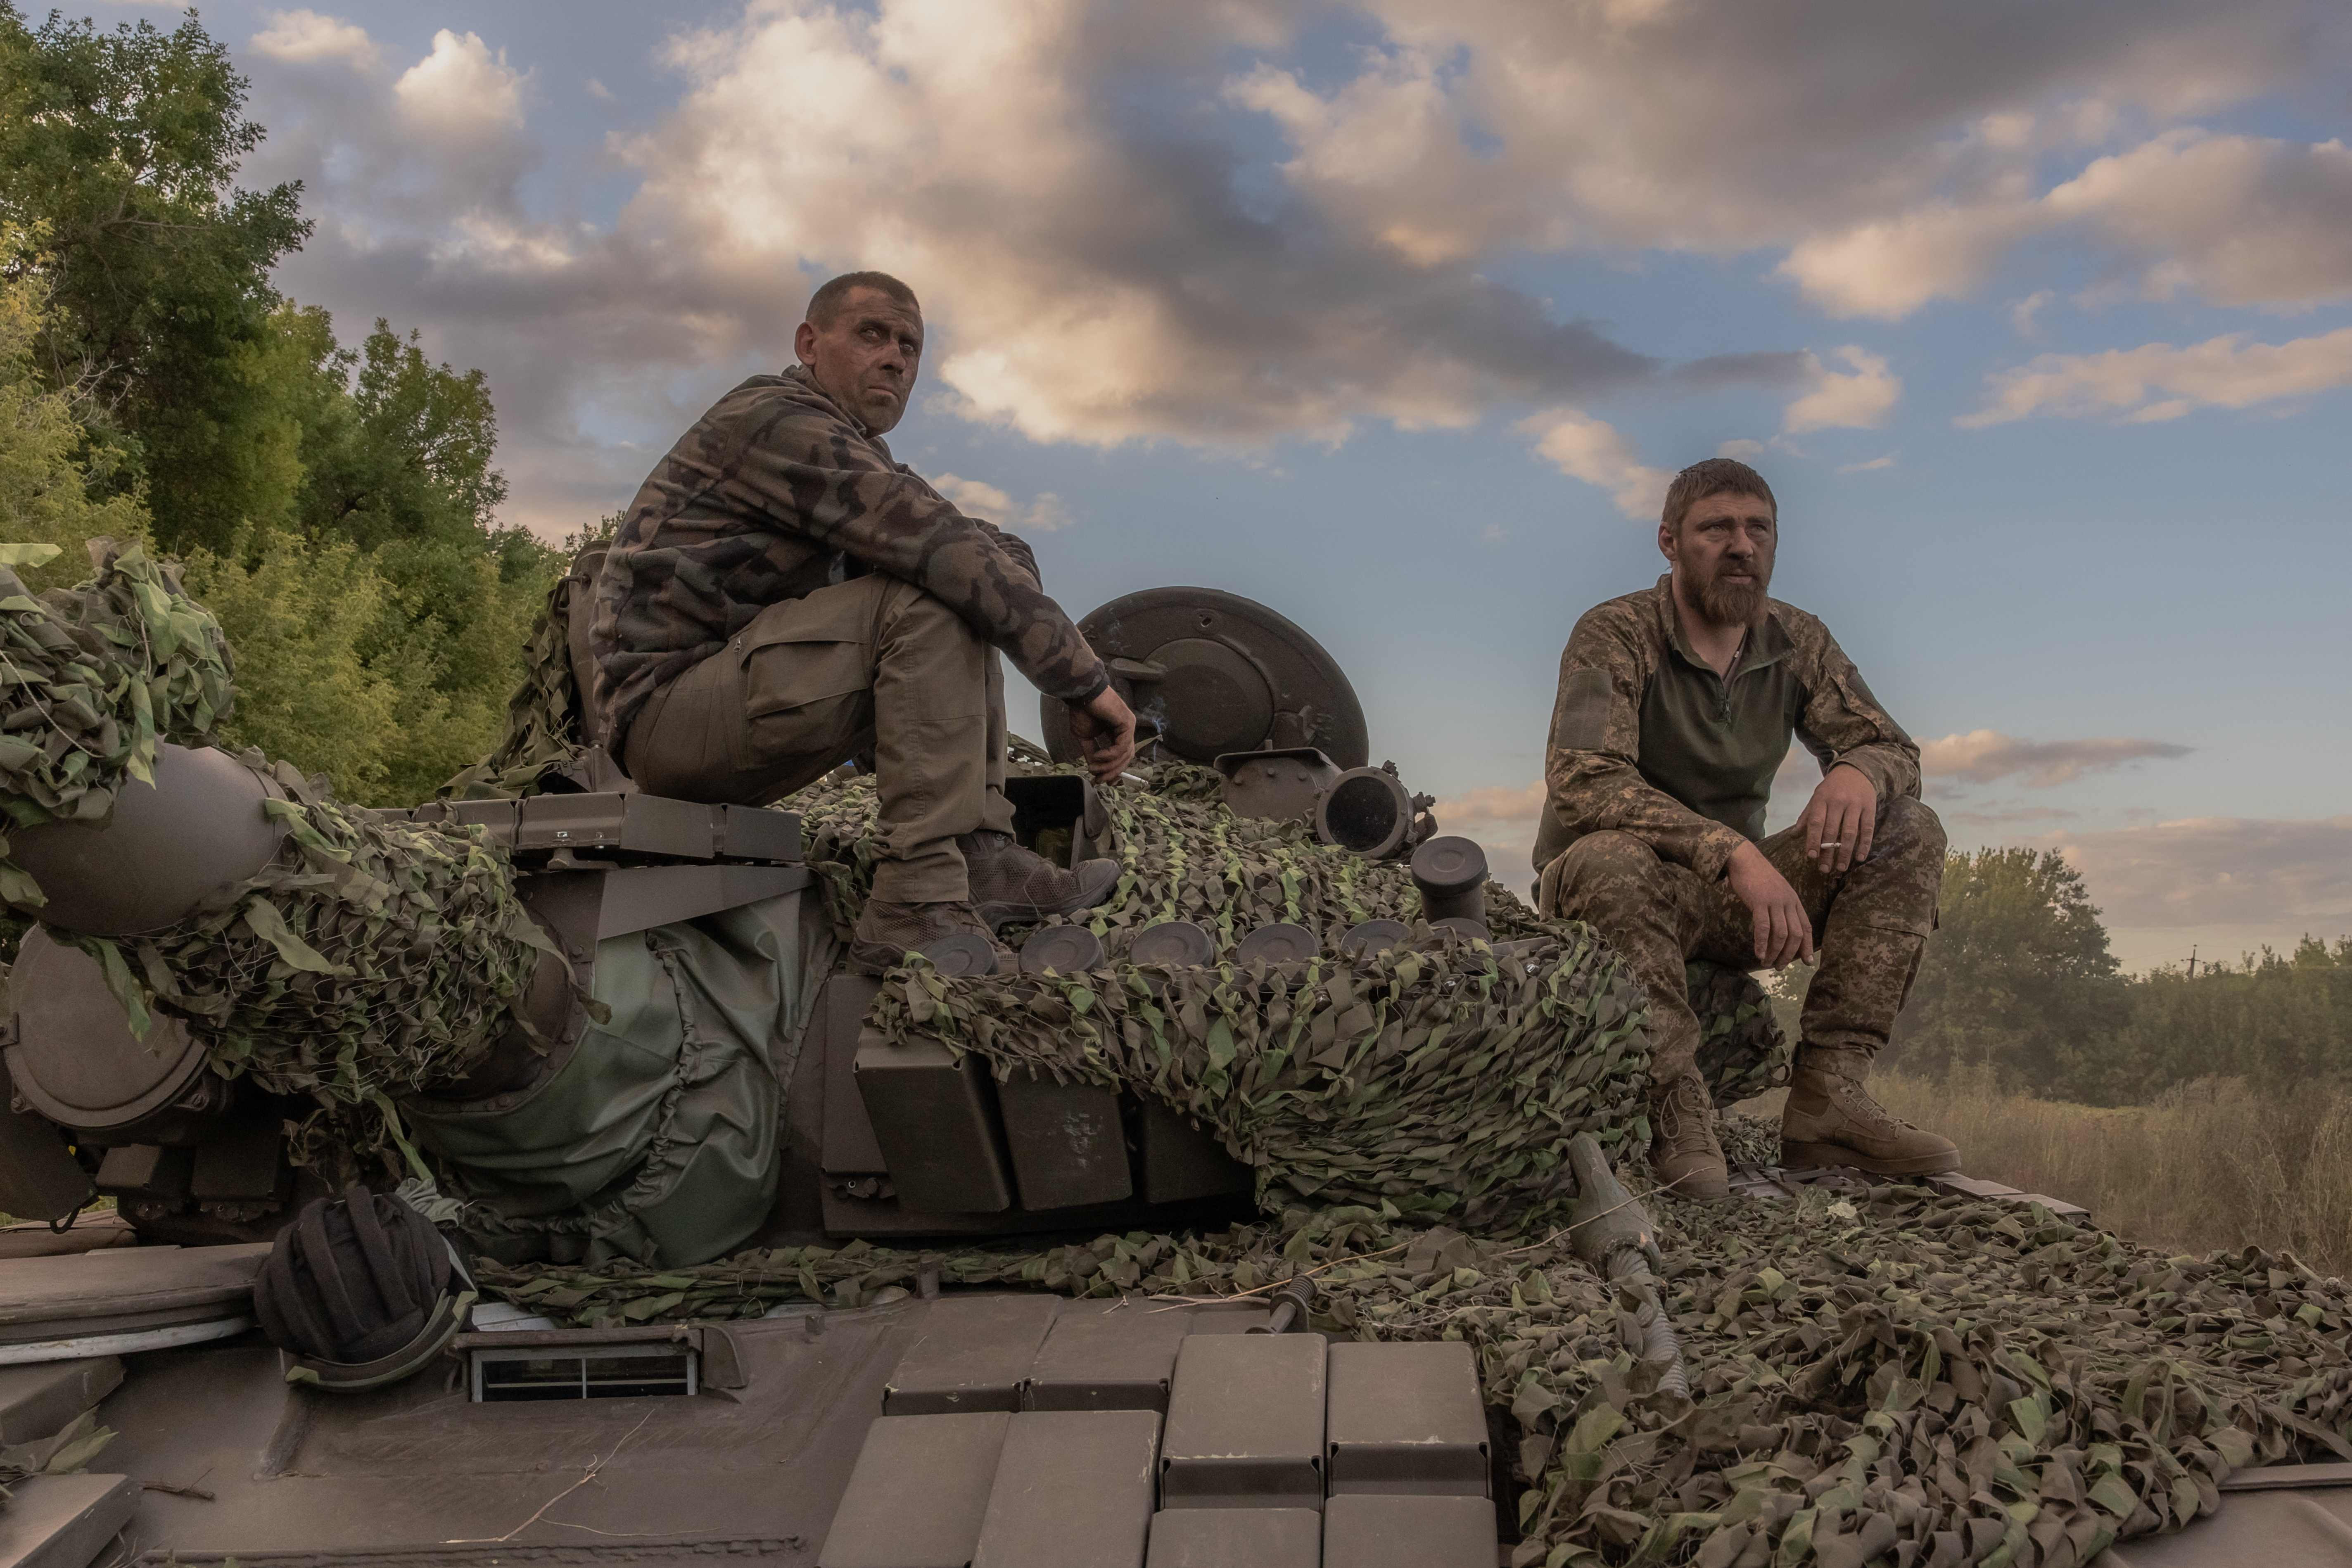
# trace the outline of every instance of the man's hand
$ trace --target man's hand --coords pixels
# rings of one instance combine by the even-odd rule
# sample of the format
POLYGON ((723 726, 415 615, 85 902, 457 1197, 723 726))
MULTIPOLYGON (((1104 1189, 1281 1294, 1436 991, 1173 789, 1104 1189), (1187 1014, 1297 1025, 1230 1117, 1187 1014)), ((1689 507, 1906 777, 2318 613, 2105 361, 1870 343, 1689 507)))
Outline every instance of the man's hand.
POLYGON ((1827 875, 1840 875, 1868 857, 1873 841, 1876 812, 1876 788, 1862 772, 1845 763, 1832 767, 1817 787, 1800 820, 1805 829, 1806 855, 1827 875))
POLYGON ((1089 769, 1097 782, 1108 784, 1120 775, 1134 759, 1136 717, 1113 686, 1108 686, 1085 704, 1067 704, 1069 725, 1089 769))
POLYGON ((1811 919, 1789 882, 1753 843, 1745 843, 1732 855, 1725 873, 1733 889, 1751 912, 1754 924, 1754 949, 1760 966, 1776 969, 1800 958, 1810 962, 1815 953, 1811 919))

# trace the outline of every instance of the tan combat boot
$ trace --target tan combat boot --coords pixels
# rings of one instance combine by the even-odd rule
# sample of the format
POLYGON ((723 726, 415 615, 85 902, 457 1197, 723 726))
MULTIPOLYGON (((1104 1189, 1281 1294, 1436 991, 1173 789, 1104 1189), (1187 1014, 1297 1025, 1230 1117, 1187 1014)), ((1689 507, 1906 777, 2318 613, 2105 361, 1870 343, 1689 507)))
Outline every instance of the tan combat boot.
POLYGON ((1703 1079, 1695 1070, 1654 1086, 1650 1112, 1654 1130, 1650 1163, 1657 1182, 1679 1196, 1706 1201, 1729 1197, 1727 1163, 1715 1131, 1712 1100, 1703 1079))
POLYGON ((848 955, 849 967, 856 973, 875 976, 905 963, 910 952, 918 951, 947 935, 973 934, 987 942, 1002 960, 1011 957, 969 902, 904 903, 869 898, 856 924, 848 955))
POLYGON ((1867 1092, 1860 1079, 1826 1065, 1806 1063, 1795 1068, 1783 1113, 1781 1162, 1790 1169, 1843 1166, 1884 1175, 1925 1175, 1958 1170, 1960 1159, 1956 1144, 1944 1137, 1917 1128, 1883 1109, 1867 1092))
POLYGON ((979 917, 993 931, 1011 924, 1038 921, 1092 909, 1112 895, 1121 872, 1117 860, 1087 859, 1074 871, 1059 868, 1019 844, 1008 834, 983 829, 961 836, 956 841, 967 865, 971 901, 979 917))

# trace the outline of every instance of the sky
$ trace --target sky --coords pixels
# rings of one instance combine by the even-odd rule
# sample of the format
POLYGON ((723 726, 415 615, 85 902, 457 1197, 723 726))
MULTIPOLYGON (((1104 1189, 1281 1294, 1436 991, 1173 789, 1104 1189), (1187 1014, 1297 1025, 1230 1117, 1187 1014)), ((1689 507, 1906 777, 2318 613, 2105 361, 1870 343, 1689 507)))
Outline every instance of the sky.
MULTIPOLYGON (((1657 503, 1674 469, 1720 451, 1754 462, 1781 502, 1776 596, 1822 616, 1924 751, 1927 795, 1958 845, 2054 848, 2080 869, 2129 969, 2352 932, 2352 702, 2346 695, 2352 376, 2352 9, 2332 0, 1333 0, 402 1, 308 9, 225 0, 195 8, 251 80, 250 114, 268 129, 246 183, 300 179, 316 231, 278 280, 354 341, 379 316, 492 384, 512 520, 557 539, 617 510, 693 416, 746 374, 782 367, 808 291, 834 272, 871 266, 905 277, 926 303, 924 379, 893 447, 968 510, 1025 534, 1071 615, 1146 586, 1201 584, 1268 602, 1330 647, 1364 700, 1374 748, 1523 885, 1559 650, 1582 610, 1654 580, 1657 503)), ((1774 823, 1793 820, 1813 780, 1791 768, 1775 789, 1774 823)), ((175 20, 177 7, 102 3, 99 20, 175 20)))

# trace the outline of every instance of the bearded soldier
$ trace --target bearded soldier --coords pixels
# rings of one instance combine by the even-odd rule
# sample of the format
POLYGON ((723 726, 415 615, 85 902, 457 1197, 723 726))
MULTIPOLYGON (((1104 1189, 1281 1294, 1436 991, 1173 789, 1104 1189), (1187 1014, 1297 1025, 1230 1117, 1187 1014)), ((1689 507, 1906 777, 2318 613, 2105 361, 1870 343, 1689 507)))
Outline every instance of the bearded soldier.
POLYGON ((797 365, 747 380, 716 403, 655 468, 625 514, 596 584, 592 637, 604 745, 647 792, 696 801, 759 804, 778 800, 854 756, 869 756, 877 776, 881 858, 851 947, 852 965, 873 973, 940 936, 1073 912, 1100 903, 1116 887, 1117 863, 1099 859, 1066 871, 1015 844, 1006 797, 1002 650, 1048 697, 1064 702, 1091 772, 1108 782, 1132 760, 1134 720, 1097 657, 1042 585, 1034 556, 1024 541, 965 514, 892 456, 882 437, 900 421, 917 378, 924 328, 914 292, 887 274, 856 271, 817 289, 795 334, 797 365))
POLYGON ((1777 504, 1762 476, 1738 461, 1715 458, 1681 471, 1666 493, 1657 542, 1672 570, 1651 589, 1601 604, 1578 621, 1564 654, 1547 757, 1548 802, 1534 853, 1544 910, 1592 923, 1628 959, 1653 997, 1653 1168, 1659 1181, 1693 1198, 1727 1196, 1727 1171, 1696 1058, 1701 1031, 1685 993, 1685 960, 1694 956, 1747 970, 1820 958, 1807 997, 1782 1130, 1784 1164, 1851 1166, 1894 1175, 1956 1170, 1956 1145, 1885 1112, 1863 1087, 1912 984, 1935 919, 1947 840, 1936 815, 1919 801, 1919 754, 1819 619, 1768 596, 1777 542, 1777 504), (1768 838, 1763 832, 1769 784, 1795 734, 1820 761, 1824 773, 1797 825, 1768 838))

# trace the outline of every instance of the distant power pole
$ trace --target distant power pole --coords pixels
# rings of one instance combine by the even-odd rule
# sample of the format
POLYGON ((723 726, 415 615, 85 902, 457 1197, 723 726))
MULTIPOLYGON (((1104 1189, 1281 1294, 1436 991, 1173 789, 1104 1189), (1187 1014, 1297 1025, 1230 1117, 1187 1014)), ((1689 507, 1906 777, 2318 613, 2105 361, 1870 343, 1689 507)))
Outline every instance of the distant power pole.
POLYGON ((2196 976, 2198 959, 2197 960, 2198 944, 2193 943, 2191 956, 2189 962, 2188 978, 2193 981, 2196 976))

